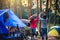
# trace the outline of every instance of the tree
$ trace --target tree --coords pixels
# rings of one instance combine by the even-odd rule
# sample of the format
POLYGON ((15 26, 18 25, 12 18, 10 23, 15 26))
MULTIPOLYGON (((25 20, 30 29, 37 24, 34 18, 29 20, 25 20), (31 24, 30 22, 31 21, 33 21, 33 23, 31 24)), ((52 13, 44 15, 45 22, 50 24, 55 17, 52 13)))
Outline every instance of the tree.
POLYGON ((50 29, 50 15, 48 13, 48 6, 50 2, 50 9, 51 7, 51 0, 47 0, 46 5, 46 15, 48 16, 48 20, 49 26, 48 24, 48 29, 50 29))
POLYGON ((22 18, 22 0, 20 0, 20 18, 22 18))
POLYGON ((55 10, 54 21, 54 26, 56 26, 56 20, 57 8, 58 4, 57 6, 58 0, 56 0, 55 3, 55 10))
POLYGON ((58 7, 60 7, 59 3, 60 5, 60 1, 58 0, 52 0, 52 10, 53 8, 52 13, 54 10, 54 25, 56 25, 56 24, 58 20, 57 21, 57 16, 60 16, 60 10, 59 12, 60 8, 58 7))
POLYGON ((10 4, 11 0, 7 0, 6 2, 7 8, 11 9, 10 8, 10 4))
POLYGON ((50 16, 51 10, 52 0, 49 0, 49 10, 50 8, 49 13, 49 18, 48 22, 49 22, 48 26, 50 30, 50 16))
POLYGON ((42 10, 42 0, 40 0, 40 13, 42 10))
POLYGON ((1 3, 0 8, 1 10, 2 8, 3 2, 4 1, 0 0, 0 5, 1 3))
POLYGON ((32 12, 31 13, 32 4, 32 0, 28 0, 28 19, 30 17, 32 12))
MULTIPOLYGON (((42 10, 42 0, 40 0, 40 13, 42 10)), ((40 22, 40 36, 41 34, 41 20, 40 22)))
POLYGON ((46 5, 46 15, 49 16, 48 13, 48 4, 49 0, 47 0, 46 5))
POLYGON ((0 0, 0 9, 3 9, 3 1, 5 0, 0 0))
POLYGON ((17 13, 17 4, 16 0, 14 0, 14 12, 17 13))

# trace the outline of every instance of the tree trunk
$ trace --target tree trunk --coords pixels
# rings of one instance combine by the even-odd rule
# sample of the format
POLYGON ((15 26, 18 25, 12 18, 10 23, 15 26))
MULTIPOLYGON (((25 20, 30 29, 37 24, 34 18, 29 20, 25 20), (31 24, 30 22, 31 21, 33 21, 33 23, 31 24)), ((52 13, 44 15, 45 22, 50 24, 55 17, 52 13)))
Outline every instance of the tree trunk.
POLYGON ((57 10, 57 6, 58 0, 56 0, 55 3, 55 10, 54 21, 54 26, 56 26, 56 20, 57 16, 56 18, 57 10))
POLYGON ((56 13, 57 13, 55 9, 54 21, 54 26, 56 26, 56 13))
POLYGON ((40 13, 42 10, 42 0, 40 0, 40 13))
POLYGON ((0 9, 4 8, 3 7, 3 0, 0 0, 0 9))
POLYGON ((37 1, 37 16, 39 13, 38 7, 39 9, 38 4, 38 0, 37 1))
MULTIPOLYGON (((49 17, 48 10, 48 6, 49 0, 47 0, 46 5, 46 15, 48 16, 48 20, 49 22, 49 17)), ((46 28, 49 29, 49 27, 46 28)))
POLYGON ((0 0, 0 9, 6 9, 6 0, 0 0))
POLYGON ((14 2, 14 13, 17 13, 17 4, 16 0, 14 2))
POLYGON ((22 5, 22 0, 20 0, 20 17, 22 20, 22 8, 23 10, 22 5))
POLYGON ((32 12, 31 13, 32 4, 31 6, 32 0, 28 0, 28 20, 29 18, 30 17, 32 12))
POLYGON ((46 5, 46 14, 48 17, 48 4, 49 0, 47 0, 46 5))
POLYGON ((7 6, 10 10, 10 4, 11 0, 7 0, 6 3, 7 6))
MULTIPOLYGON (((52 0, 49 0, 49 5, 50 3, 49 7, 50 5, 50 9, 51 11, 52 0)), ((49 20, 48 18, 49 21, 49 25, 48 23, 49 30, 50 28, 50 16, 49 14, 49 20)), ((50 10, 49 12, 51 12, 50 10)))
MULTIPOLYGON (((42 0, 40 0, 40 12, 42 12, 42 0)), ((41 20, 40 22, 40 36, 41 34, 41 20)))

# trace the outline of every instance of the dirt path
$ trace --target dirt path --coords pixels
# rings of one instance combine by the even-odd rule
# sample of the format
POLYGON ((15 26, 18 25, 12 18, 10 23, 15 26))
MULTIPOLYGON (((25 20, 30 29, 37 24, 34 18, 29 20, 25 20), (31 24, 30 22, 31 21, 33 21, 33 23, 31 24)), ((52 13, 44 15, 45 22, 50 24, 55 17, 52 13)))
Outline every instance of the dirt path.
MULTIPOLYGON (((60 38, 58 39, 55 38, 57 37, 48 37, 48 40, 60 40, 60 38)), ((38 40, 42 40, 40 36, 39 36, 35 39, 38 40)), ((29 40, 31 40, 30 38, 29 40)), ((44 40, 46 40, 45 38, 44 40)))

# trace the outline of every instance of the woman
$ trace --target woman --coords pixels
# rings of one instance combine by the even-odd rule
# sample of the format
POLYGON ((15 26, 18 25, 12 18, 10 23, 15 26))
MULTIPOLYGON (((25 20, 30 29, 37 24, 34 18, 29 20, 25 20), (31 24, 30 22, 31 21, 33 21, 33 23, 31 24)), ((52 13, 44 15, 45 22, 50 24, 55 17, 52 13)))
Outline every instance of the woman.
POLYGON ((30 22, 31 32, 31 39, 34 39, 34 37, 36 34, 36 29, 37 25, 36 24, 38 20, 38 16, 33 16, 30 18, 30 22))

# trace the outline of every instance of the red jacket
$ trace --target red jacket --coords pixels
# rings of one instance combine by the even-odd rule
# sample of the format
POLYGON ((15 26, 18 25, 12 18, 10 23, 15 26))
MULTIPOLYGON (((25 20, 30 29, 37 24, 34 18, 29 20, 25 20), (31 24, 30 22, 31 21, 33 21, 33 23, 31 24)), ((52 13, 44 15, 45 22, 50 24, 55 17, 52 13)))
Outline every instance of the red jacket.
POLYGON ((38 16, 35 16, 37 17, 33 20, 31 20, 30 25, 31 28, 36 28, 37 25, 36 24, 38 20, 38 16))

